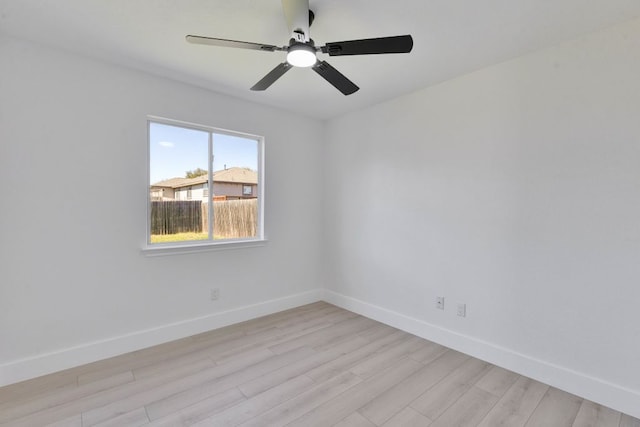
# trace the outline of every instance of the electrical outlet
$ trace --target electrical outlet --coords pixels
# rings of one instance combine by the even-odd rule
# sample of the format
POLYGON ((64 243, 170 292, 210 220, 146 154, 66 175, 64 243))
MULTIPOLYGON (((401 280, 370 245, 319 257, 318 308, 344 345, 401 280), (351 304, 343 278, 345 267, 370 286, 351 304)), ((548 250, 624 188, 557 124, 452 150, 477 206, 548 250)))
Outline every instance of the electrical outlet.
POLYGON ((215 289, 211 289, 210 294, 210 300, 213 301, 218 300, 220 296, 220 292, 218 288, 213 288, 215 289))
POLYGON ((437 297, 436 300, 436 308, 442 310, 444 310, 444 297, 437 297))
POLYGON ((459 303, 457 306, 457 315, 460 317, 466 317, 466 304, 463 303, 459 303))

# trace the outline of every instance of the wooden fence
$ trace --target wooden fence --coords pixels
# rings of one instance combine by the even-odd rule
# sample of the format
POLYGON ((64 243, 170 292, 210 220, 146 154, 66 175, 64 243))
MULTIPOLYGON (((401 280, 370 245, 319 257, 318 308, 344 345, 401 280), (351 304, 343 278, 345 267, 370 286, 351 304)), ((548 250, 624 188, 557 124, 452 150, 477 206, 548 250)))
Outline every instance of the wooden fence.
MULTIPOLYGON (((257 209, 257 199, 246 199, 242 200, 213 201, 214 213, 214 226, 213 230, 215 239, 253 237, 255 237, 257 232, 257 218, 258 214, 257 209)), ((208 224, 208 204, 203 202, 202 206, 203 230, 207 230, 208 224)))
POLYGON ((173 234, 187 232, 195 232, 199 233, 203 231, 203 227, 201 201, 151 201, 151 235, 160 235, 173 234))
MULTIPOLYGON (((164 235, 180 233, 207 233, 208 227, 208 203, 199 201, 151 201, 151 235, 164 235)), ((257 199, 214 201, 214 239, 255 237, 257 232, 257 220, 258 214, 257 205, 257 199)))

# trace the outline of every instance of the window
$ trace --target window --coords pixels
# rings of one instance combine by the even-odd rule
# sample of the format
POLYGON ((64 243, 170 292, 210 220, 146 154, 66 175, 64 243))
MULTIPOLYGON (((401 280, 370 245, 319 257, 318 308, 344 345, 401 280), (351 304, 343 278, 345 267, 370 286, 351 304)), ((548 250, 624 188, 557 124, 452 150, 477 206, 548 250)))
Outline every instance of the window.
POLYGON ((262 188, 264 139, 262 137, 165 119, 150 118, 148 124, 148 144, 149 156, 147 236, 147 249, 211 246, 226 243, 253 242, 263 240, 263 205, 262 188), (161 198, 156 197, 160 189, 167 189, 161 198))

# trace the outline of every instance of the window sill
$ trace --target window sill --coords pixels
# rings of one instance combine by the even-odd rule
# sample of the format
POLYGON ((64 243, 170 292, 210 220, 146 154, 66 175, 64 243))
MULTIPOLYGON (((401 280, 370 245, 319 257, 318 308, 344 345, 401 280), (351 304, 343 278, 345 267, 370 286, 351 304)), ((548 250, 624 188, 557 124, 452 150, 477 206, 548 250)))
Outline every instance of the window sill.
POLYGON ((214 241, 215 242, 208 241, 200 243, 196 242, 190 242, 183 244, 161 244, 147 245, 141 249, 141 253, 148 257, 175 255, 213 251, 240 249, 245 248, 266 246, 268 240, 264 239, 252 239, 250 240, 236 240, 214 241))

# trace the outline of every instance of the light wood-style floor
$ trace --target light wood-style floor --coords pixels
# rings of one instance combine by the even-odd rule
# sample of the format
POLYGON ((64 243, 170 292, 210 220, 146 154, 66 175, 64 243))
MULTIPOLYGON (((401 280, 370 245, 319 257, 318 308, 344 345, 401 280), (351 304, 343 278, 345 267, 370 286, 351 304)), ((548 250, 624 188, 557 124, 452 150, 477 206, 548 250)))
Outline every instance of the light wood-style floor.
POLYGON ((10 386, 0 388, 0 426, 183 426, 364 426, 482 426, 486 427, 505 426, 593 426, 640 427, 640 421, 554 388, 325 303, 309 305, 10 386))

